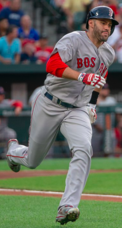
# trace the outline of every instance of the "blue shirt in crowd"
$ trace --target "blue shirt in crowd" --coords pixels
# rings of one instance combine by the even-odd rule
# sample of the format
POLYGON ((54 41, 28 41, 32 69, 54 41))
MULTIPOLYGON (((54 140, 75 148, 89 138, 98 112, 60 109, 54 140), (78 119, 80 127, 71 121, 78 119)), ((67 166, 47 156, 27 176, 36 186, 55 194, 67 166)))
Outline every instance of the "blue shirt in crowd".
POLYGON ((16 11, 11 10, 9 7, 7 7, 3 9, 0 13, 0 18, 4 18, 8 19, 9 24, 16 25, 14 26, 20 27, 20 22, 21 18, 24 14, 23 11, 20 10, 16 11))
POLYGON ((10 45, 8 42, 6 36, 2 37, 0 39, 0 56, 1 56, 6 59, 11 59, 12 63, 16 62, 15 61, 15 56, 16 54, 20 54, 21 52, 21 47, 20 40, 17 38, 16 37, 10 45))
POLYGON ((40 37, 38 33, 35 29, 31 28, 30 31, 31 32, 27 35, 25 34, 22 27, 21 26, 18 30, 18 37, 20 38, 27 39, 31 39, 36 41, 39 40, 39 36, 40 37))

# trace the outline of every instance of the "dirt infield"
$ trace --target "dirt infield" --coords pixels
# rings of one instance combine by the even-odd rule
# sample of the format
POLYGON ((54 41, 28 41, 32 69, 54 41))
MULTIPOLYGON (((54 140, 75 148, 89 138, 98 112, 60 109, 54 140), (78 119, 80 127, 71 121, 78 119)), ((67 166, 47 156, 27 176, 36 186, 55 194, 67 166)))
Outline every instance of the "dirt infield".
POLYGON ((27 170, 25 171, 21 171, 17 173, 16 173, 9 171, 0 171, 0 179, 4 179, 17 178, 29 177, 44 176, 52 176, 59 175, 63 175, 67 174, 67 170, 54 170, 56 171, 48 170, 27 170))
MULTIPOLYGON (((27 170, 25 171, 20 171, 19 173, 15 173, 10 171, 0 171, 0 179, 18 178, 29 177, 44 176, 50 176, 61 175, 65 175, 67 174, 67 170, 27 170)), ((90 173, 101 173, 122 172, 122 170, 91 170, 90 173)))
MULTIPOLYGON (((20 178, 27 177, 46 176, 65 175, 67 174, 67 170, 31 170, 28 170, 24 171, 20 171, 19 173, 15 173, 10 171, 0 171, 0 179, 20 178)), ((51 192, 34 191, 24 190, 4 189, 0 189, 0 195, 25 195, 32 196, 57 197, 61 197, 63 193, 51 192)), ((122 202, 122 196, 113 196, 105 195, 87 194, 83 194, 82 196, 82 200, 92 200, 105 201, 118 202, 122 202)), ((122 172, 122 170, 91 170, 90 173, 109 173, 122 172)))

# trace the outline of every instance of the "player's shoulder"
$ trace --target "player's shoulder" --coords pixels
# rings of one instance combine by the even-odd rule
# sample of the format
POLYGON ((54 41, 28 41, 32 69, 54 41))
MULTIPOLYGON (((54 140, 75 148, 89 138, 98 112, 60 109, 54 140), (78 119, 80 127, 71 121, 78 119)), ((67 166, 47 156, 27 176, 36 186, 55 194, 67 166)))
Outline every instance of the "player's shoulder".
POLYGON ((104 42, 104 44, 102 46, 106 57, 109 63, 110 66, 113 62, 115 58, 115 52, 113 48, 106 42, 104 42))
POLYGON ((82 35, 83 37, 85 32, 83 31, 74 31, 72 32, 71 32, 65 35, 64 37, 76 37, 81 38, 82 35))
POLYGON ((80 31, 74 31, 72 32, 71 32, 63 36, 59 41, 59 42, 66 41, 64 42, 69 42, 73 44, 74 44, 75 48, 81 40, 82 34, 84 32, 80 31))
POLYGON ((112 49, 111 45, 108 44, 110 43, 105 42, 104 44, 107 50, 114 56, 115 56, 115 52, 113 48, 112 49))

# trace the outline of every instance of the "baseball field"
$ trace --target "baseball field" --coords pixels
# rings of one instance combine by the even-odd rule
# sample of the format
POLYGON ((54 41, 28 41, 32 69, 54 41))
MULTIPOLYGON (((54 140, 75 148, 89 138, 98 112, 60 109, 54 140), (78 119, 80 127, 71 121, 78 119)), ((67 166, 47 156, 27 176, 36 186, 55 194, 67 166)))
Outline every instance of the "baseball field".
MULTIPOLYGON (((64 192, 66 174, 69 166, 70 159, 47 159, 42 162, 42 164, 34 170, 30 170, 24 167, 23 166, 19 173, 13 173, 9 168, 6 161, 1 161, 0 164, 0 228, 11 228, 15 227, 20 228, 57 228, 62 226, 54 221, 57 214, 57 209, 63 190, 64 192)), ((70 228, 122 228, 122 158, 93 158, 92 161, 90 174, 86 185, 84 191, 79 207, 81 213, 79 218, 75 223, 70 222, 63 226, 70 228)))

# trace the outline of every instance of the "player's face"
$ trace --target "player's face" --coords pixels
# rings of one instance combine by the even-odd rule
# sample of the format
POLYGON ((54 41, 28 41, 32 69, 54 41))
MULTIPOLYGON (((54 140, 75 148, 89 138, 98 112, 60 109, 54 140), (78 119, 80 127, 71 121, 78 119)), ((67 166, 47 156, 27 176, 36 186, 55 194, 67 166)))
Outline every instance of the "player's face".
POLYGON ((93 31, 95 36, 100 42, 104 42, 107 41, 107 40, 111 33, 112 21, 108 19, 98 19, 94 20, 94 26, 93 31))

